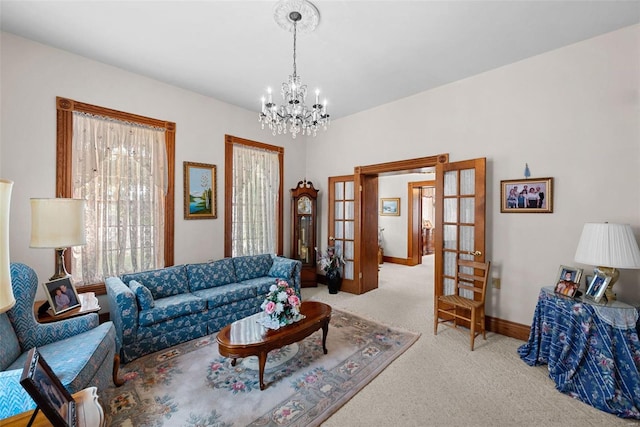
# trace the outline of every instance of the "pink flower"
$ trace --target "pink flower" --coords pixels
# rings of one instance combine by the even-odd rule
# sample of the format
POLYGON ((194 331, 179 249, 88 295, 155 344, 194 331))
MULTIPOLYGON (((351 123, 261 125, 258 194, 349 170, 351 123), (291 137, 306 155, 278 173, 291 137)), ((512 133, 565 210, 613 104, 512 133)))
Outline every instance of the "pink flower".
POLYGON ((276 303, 272 302, 274 301, 268 301, 264 309, 267 314, 271 314, 275 312, 276 307, 276 303))
POLYGON ((300 301, 297 295, 291 295, 288 297, 288 301, 291 306, 296 307, 300 304, 300 301))

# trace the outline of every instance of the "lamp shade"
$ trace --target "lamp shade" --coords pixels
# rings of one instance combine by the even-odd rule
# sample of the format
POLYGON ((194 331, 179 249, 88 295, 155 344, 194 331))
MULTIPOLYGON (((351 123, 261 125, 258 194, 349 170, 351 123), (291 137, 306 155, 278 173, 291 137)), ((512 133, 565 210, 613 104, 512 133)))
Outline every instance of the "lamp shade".
POLYGON ((630 225, 626 224, 596 223, 585 223, 574 258, 576 262, 597 266, 628 269, 640 269, 640 250, 630 225))
POLYGON ((9 228, 10 206, 10 201, 13 183, 14 182, 0 179, 0 314, 12 308, 16 301, 12 289, 10 267, 9 242, 9 228))
POLYGON ((35 248, 63 248, 86 244, 84 221, 84 207, 85 201, 81 199, 55 198, 51 199, 39 199, 31 198, 31 205, 32 220, 31 225, 31 236, 30 247, 35 248))

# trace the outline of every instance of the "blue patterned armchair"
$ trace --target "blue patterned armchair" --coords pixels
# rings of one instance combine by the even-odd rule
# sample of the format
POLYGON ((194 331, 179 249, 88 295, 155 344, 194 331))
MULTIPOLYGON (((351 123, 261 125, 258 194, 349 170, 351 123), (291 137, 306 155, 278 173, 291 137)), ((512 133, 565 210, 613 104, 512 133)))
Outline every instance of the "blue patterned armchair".
POLYGON ((75 393, 89 386, 96 386, 100 391, 113 384, 112 376, 116 379, 119 363, 114 357, 116 353, 115 329, 111 321, 98 325, 98 315, 94 313, 42 325, 36 321, 33 306, 38 285, 37 275, 30 267, 19 263, 11 263, 11 275, 13 291, 17 301, 15 306, 6 313, 0 314, 0 403, 0 420, 34 408, 35 404, 19 383, 20 378, 28 351, 35 346, 70 393, 75 393))

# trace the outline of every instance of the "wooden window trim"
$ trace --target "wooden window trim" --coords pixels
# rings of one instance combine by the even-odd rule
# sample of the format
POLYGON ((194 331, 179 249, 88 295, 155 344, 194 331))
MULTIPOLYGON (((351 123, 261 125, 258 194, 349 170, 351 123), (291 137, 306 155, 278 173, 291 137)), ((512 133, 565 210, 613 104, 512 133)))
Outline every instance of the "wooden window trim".
MULTIPOLYGON (((168 187, 165 202, 165 236, 164 250, 165 266, 170 266, 174 264, 174 242, 175 166, 175 141, 176 123, 164 121, 84 103, 61 97, 56 97, 56 117, 57 123, 56 146, 56 197, 72 197, 72 148, 73 126, 73 112, 77 111, 150 126, 165 128, 165 139, 168 169, 168 187)), ((83 291, 91 289, 98 294, 104 294, 104 284, 86 285, 82 287, 83 291)), ((70 271, 70 255, 68 250, 65 255, 66 268, 70 271)))
POLYGON ((241 138, 230 135, 225 135, 225 224, 224 257, 231 257, 232 251, 232 201, 233 169, 233 145, 238 144, 266 150, 278 152, 280 183, 279 181, 278 214, 278 224, 277 237, 278 241, 276 245, 277 255, 283 255, 283 210, 284 166, 284 148, 272 145, 241 138))

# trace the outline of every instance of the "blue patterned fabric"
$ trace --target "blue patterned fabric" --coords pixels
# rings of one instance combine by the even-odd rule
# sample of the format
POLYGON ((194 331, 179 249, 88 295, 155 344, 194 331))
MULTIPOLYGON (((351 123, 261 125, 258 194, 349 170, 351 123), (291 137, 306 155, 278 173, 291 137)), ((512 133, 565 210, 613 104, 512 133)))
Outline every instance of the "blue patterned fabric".
POLYGON ((233 302, 249 299, 256 297, 256 288, 252 286, 248 286, 244 283, 240 284, 236 283, 221 287, 212 288, 194 292, 193 294, 206 302, 209 309, 215 308, 227 305, 233 302))
POLYGON ((149 271, 126 274, 122 276, 122 281, 126 284, 133 280, 145 285, 152 293, 154 300, 170 296, 188 292, 188 279, 184 265, 181 265, 149 271))
POLYGON ((195 313, 202 312, 206 307, 206 302, 200 298, 190 293, 185 293, 155 300, 154 308, 141 311, 139 315, 139 322, 140 326, 147 326, 164 321, 195 313))
POLYGON ((131 280, 129 283, 129 286, 132 290, 136 296, 139 310, 147 310, 151 309, 155 306, 155 302, 152 295, 150 290, 135 280, 131 280))
POLYGON ((224 258, 210 263, 190 264, 186 266, 189 283, 190 292, 229 284, 237 282, 236 274, 234 264, 232 258, 224 258))
POLYGON ((136 358, 216 331, 231 322, 258 312, 271 285, 275 284, 276 278, 269 275, 273 263, 277 261, 279 266, 273 273, 288 281, 300 297, 300 274, 302 265, 300 261, 265 254, 236 258, 227 258, 208 263, 192 264, 147 272, 112 277, 105 279, 111 319, 115 325, 117 347, 124 364, 136 358), (150 288, 156 306, 143 311, 134 292, 136 285, 131 286, 132 280, 150 288), (162 278, 169 278, 164 283, 162 278))
POLYGON ((116 329, 111 321, 98 326, 98 317, 95 313, 41 325, 36 321, 33 306, 38 285, 38 279, 34 271, 24 264, 14 263, 11 267, 12 288, 17 300, 15 306, 5 314, 0 315, 0 358, 4 368, 0 375, 0 420, 33 408, 35 404, 25 392, 19 381, 28 351, 36 346, 68 391, 74 393, 90 386, 95 386, 100 390, 113 385, 112 380, 113 361, 116 350, 116 329), (17 355, 15 349, 16 341, 19 349, 17 355))
POLYGON ((263 255, 244 256, 232 258, 234 265, 238 283, 246 280, 269 275, 269 271, 273 262, 273 257, 269 254, 261 254, 263 255))
MULTIPOLYGON (((277 279, 270 277, 261 277, 253 279, 247 280, 242 284, 253 286, 256 290, 256 295, 264 299, 269 292, 272 285, 276 284, 277 279)), ((291 286, 292 285, 292 280, 287 280, 291 286)))
POLYGON ((271 267, 268 274, 271 277, 275 278, 290 279, 292 276, 295 265, 287 260, 280 258, 275 258, 271 267))
POLYGON ((542 289, 535 311, 529 341, 519 348, 518 352, 523 361, 532 366, 548 363, 549 375, 554 381, 558 390, 606 412, 625 418, 640 419, 640 342, 638 338, 638 313, 635 308, 619 302, 609 303, 615 307, 601 307, 581 301, 556 295, 551 287, 542 289))
POLYGON ((7 315, 3 312, 0 316, 0 371, 6 370, 11 363, 21 354, 20 344, 7 315))
POLYGON ((117 277, 110 277, 105 280, 105 283, 110 310, 110 319, 114 324, 116 331, 116 339, 118 343, 118 349, 135 341, 138 327, 138 312, 139 312, 135 295, 132 290, 117 277))

